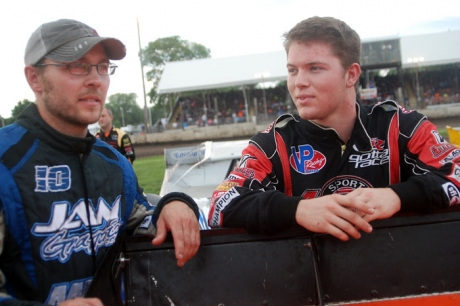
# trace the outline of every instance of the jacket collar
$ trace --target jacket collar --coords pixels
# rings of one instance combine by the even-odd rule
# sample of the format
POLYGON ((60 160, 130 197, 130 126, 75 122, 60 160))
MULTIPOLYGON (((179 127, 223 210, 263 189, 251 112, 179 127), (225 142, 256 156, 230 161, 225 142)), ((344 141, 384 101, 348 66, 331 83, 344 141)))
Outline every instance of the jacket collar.
MULTIPOLYGON (((365 109, 359 101, 356 101, 356 110, 358 115, 355 122, 350 140, 352 141, 358 151, 363 152, 368 152, 372 150, 372 144, 370 136, 369 136, 365 127, 368 122, 370 113, 368 114, 365 109)), ((343 141, 339 137, 336 131, 332 128, 324 128, 309 120, 303 120, 297 117, 301 124, 303 130, 314 137, 318 137, 332 139, 330 140, 338 141, 343 144, 343 141)))
POLYGON ((54 129, 43 120, 39 114, 38 109, 35 103, 33 103, 24 110, 19 116, 16 123, 24 127, 33 135, 50 146, 64 153, 87 154, 92 150, 92 147, 96 140, 95 137, 88 132, 85 138, 72 137, 63 134, 54 129))

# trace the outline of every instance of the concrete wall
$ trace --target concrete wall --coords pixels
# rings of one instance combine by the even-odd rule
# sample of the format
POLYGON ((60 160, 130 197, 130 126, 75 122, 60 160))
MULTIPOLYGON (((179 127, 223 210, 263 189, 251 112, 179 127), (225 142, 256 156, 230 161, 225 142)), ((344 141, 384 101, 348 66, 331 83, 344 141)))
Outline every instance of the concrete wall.
POLYGON ((459 117, 460 115, 460 106, 459 102, 454 104, 450 104, 432 105, 428 106, 426 109, 420 110, 418 111, 425 115, 430 119, 436 119, 454 117, 459 117))
MULTIPOLYGON (((241 139, 245 137, 250 138, 258 132, 266 129, 269 123, 258 125, 252 123, 225 124, 227 125, 201 127, 191 126, 184 129, 167 130, 161 133, 138 134, 130 136, 134 144, 153 144, 189 142, 202 142, 212 140, 230 140, 241 139)), ((444 104, 446 105, 429 106, 425 109, 418 111, 425 115, 430 119, 436 119, 454 117, 460 117, 460 104, 444 104)))
POLYGON ((249 138, 258 132, 265 129, 268 125, 257 125, 254 123, 239 123, 237 124, 229 124, 217 126, 198 127, 194 126, 185 128, 184 130, 180 129, 169 130, 159 133, 139 134, 130 136, 133 144, 148 144, 163 143, 186 142, 204 141, 222 139, 240 139, 247 136, 249 138))

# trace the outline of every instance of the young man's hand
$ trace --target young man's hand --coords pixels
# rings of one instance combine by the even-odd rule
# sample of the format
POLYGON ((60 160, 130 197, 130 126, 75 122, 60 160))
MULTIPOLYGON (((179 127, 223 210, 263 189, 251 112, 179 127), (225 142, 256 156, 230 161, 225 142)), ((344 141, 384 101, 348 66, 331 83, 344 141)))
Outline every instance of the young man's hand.
POLYGON ((372 232, 372 226, 368 223, 373 220, 388 218, 400 210, 401 206, 400 200, 396 193, 390 188, 359 188, 346 195, 333 194, 313 199, 303 200, 300 201, 296 212, 296 220, 299 225, 313 232, 330 234, 341 240, 346 241, 351 237, 358 239, 361 237, 360 230, 368 233, 372 232))

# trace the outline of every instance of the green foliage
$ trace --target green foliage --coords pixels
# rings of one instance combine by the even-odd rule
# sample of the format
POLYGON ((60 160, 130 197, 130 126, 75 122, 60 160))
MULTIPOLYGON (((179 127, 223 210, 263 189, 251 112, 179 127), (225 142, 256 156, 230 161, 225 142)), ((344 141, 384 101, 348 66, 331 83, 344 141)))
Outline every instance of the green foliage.
POLYGON ((154 156, 143 158, 139 158, 134 161, 133 167, 137 176, 139 184, 144 190, 145 193, 150 193, 159 194, 163 180, 165 169, 165 164, 164 155, 154 156))
POLYGON ((11 112, 11 117, 9 118, 4 118, 0 116, 1 121, 0 122, 0 127, 8 125, 14 123, 14 122, 22 111, 28 106, 34 102, 27 100, 29 99, 25 99, 23 100, 18 102, 11 112))
POLYGON ((143 51, 143 64, 152 67, 153 69, 147 73, 147 77, 151 80, 159 80, 165 64, 167 62, 171 62, 195 59, 200 58, 206 58, 210 56, 210 50, 202 45, 182 39, 178 36, 172 36, 170 37, 161 38, 149 43, 147 47, 143 51))
POLYGON ((112 95, 108 98, 108 101, 105 106, 111 110, 114 116, 113 123, 114 127, 120 127, 125 126, 129 124, 136 125, 144 121, 143 116, 143 111, 137 103, 137 95, 134 93, 126 94, 120 93, 112 95), (123 118, 124 120, 124 126, 123 123, 123 118))
POLYGON ((13 109, 11 114, 13 120, 16 120, 20 113, 31 104, 35 102, 33 102, 28 100, 29 99, 25 99, 23 100, 18 102, 18 103, 13 109))
MULTIPOLYGON (((143 64, 152 68, 151 70, 147 72, 147 78, 153 82, 153 86, 149 94, 151 101, 155 101, 155 97, 157 96, 157 88, 166 62, 170 62, 204 58, 210 57, 210 49, 200 44, 181 39, 179 36, 173 36, 169 37, 161 38, 149 43, 147 47, 141 51, 143 64)), ((164 103, 164 100, 160 100, 156 103, 164 103)), ((161 109, 164 106, 160 106, 161 109)))
POLYGON ((2 118, 1 117, 2 121, 0 126, 6 126, 11 124, 14 123, 15 119, 12 117, 8 118, 2 118))

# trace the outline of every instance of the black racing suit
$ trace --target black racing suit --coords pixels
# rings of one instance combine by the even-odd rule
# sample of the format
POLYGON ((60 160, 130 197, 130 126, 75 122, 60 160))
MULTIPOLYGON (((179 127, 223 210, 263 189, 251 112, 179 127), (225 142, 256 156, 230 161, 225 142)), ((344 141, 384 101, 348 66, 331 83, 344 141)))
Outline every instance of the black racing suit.
MULTIPOLYGON (((36 105, 32 104, 19 117, 15 123, 0 130, 0 299, 0 305, 32 305, 24 301, 35 301, 46 304, 55 305, 67 299, 84 296, 92 279, 106 252, 121 231, 126 230, 154 234, 154 219, 159 213, 145 198, 129 161, 107 144, 88 133, 86 138, 69 137, 58 132, 45 123, 39 115, 36 105)), ((158 207, 165 205, 160 199, 158 207)))
POLYGON ((459 203, 460 169, 460 150, 445 141, 437 131, 435 126, 420 113, 403 109, 396 102, 388 101, 372 106, 364 106, 357 102, 356 107, 358 113, 351 137, 346 144, 340 139, 334 129, 323 128, 308 120, 303 120, 296 115, 284 115, 280 117, 264 131, 254 136, 242 153, 242 157, 238 165, 213 193, 208 221, 211 227, 242 227, 251 232, 275 233, 297 225, 295 214, 299 201, 336 193, 345 194, 360 187, 370 188, 389 187, 395 191, 401 200, 401 211, 427 212, 448 207, 459 203))
POLYGON ((133 163, 136 157, 133 145, 131 140, 128 134, 121 130, 122 129, 112 127, 109 134, 105 136, 104 132, 101 130, 95 134, 95 137, 98 138, 112 146, 112 147, 118 151, 127 158, 133 163))

